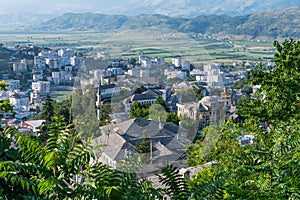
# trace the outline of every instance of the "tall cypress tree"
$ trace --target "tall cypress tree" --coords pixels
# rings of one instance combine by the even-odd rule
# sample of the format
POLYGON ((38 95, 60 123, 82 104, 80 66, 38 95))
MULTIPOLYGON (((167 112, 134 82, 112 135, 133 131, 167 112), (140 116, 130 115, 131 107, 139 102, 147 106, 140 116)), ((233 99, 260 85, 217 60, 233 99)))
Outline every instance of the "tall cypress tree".
POLYGON ((53 101, 48 94, 45 99, 45 102, 41 111, 38 116, 39 119, 44 119, 48 124, 51 120, 52 122, 53 115, 54 117, 54 112, 53 101))

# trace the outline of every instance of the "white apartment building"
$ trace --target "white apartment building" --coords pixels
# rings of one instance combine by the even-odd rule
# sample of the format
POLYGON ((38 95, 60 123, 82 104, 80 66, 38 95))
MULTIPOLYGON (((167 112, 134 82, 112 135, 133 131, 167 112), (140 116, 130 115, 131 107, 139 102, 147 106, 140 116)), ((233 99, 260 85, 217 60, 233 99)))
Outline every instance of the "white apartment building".
POLYGON ((172 58, 172 64, 177 67, 178 67, 182 66, 182 62, 181 57, 176 57, 178 58, 172 58))
POLYGON ((14 93, 10 95, 9 100, 10 103, 13 107, 15 111, 26 111, 28 110, 29 102, 29 98, 26 96, 22 94, 14 93))
POLYGON ((33 103, 34 103, 36 99, 43 97, 50 93, 50 82, 46 81, 40 81, 36 82, 32 82, 32 91, 30 95, 30 102, 33 103))

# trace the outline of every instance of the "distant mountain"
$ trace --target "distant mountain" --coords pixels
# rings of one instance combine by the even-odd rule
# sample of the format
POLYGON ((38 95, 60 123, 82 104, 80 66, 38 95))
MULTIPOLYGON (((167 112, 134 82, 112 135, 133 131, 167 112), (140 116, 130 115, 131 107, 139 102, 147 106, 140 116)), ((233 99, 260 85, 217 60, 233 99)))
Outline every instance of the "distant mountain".
POLYGON ((144 0, 123 0, 122 2, 118 2, 118 6, 112 5, 111 9, 107 9, 112 13, 116 13, 128 15, 133 14, 161 14, 171 16, 194 17, 200 15, 222 14, 234 16, 250 14, 256 12, 281 9, 300 5, 300 0, 273 0, 271 1, 259 0, 205 0, 144 0))
POLYGON ((38 26, 34 26, 34 30, 41 31, 54 31, 58 30, 63 31, 97 31, 102 32, 131 29, 153 27, 167 28, 173 30, 186 33, 197 33, 211 35, 223 35, 221 36, 235 35, 254 38, 264 37, 268 39, 285 38, 289 37, 300 38, 300 10, 297 6, 293 8, 271 11, 255 13, 250 15, 240 16, 212 15, 203 15, 193 18, 172 17, 161 15, 139 15, 135 16, 115 15, 109 15, 90 13, 80 14, 68 13, 43 23, 38 26))
POLYGON ((0 15, 0 28, 1 30, 14 29, 22 29, 27 26, 30 25, 38 24, 42 22, 44 22, 51 19, 51 18, 55 17, 55 15, 47 14, 37 14, 25 13, 21 14, 16 13, 12 14, 4 14, 0 15))
POLYGON ((35 24, 39 21, 44 21, 48 19, 59 16, 65 13, 98 13, 112 15, 118 15, 133 16, 143 14, 151 15, 156 14, 176 17, 193 18, 200 15, 219 15, 238 16, 273 10, 283 9, 300 5, 300 0, 274 0, 270 1, 262 0, 112 0, 79 0, 65 1, 57 0, 45 1, 41 3, 36 0, 24 1, 4 1, 1 3, 0 14, 0 30, 11 28, 19 29, 27 25, 35 24))
POLYGON ((223 15, 201 16, 196 17, 183 24, 178 30, 182 32, 195 32, 205 34, 214 35, 212 34, 221 35, 235 35, 251 37, 253 38, 264 37, 271 39, 292 37, 296 39, 296 38, 300 38, 300 11, 299 7, 292 7, 294 8, 284 9, 273 11, 261 12, 255 13, 250 15, 242 16, 231 17, 223 15))
POLYGON ((0 13, 12 14, 21 13, 46 13, 58 16, 68 12, 80 13, 93 12, 114 15, 125 15, 154 14, 160 14, 164 15, 190 18, 200 15, 210 15, 214 14, 221 15, 221 14, 233 16, 245 15, 263 11, 282 9, 300 5, 300 0, 220 0, 74 0, 70 1, 54 0, 41 2, 37 0, 17 1, 8 1, 2 0, 1 3, 0 13))
POLYGON ((179 28, 182 24, 188 21, 188 19, 182 18, 173 18, 168 16, 160 15, 144 15, 129 16, 121 15, 110 15, 91 13, 77 14, 79 13, 67 13, 63 15, 55 18, 43 23, 38 26, 33 27, 34 30, 43 31, 66 30, 87 31, 92 31, 109 32, 114 31, 120 29, 124 30, 129 29, 143 28, 152 27, 157 27, 168 28, 175 30, 179 28))

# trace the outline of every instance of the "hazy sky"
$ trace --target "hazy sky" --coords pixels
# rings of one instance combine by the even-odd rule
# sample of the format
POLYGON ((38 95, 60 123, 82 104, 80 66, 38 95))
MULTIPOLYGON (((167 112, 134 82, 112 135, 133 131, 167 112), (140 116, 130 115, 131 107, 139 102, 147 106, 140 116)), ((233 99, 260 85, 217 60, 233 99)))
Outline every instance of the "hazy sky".
POLYGON ((46 1, 36 0, 0 0, 0 14, 25 13, 40 13, 55 14, 59 14, 67 12, 102 12, 109 11, 113 7, 118 5, 119 0, 50 0, 46 1))

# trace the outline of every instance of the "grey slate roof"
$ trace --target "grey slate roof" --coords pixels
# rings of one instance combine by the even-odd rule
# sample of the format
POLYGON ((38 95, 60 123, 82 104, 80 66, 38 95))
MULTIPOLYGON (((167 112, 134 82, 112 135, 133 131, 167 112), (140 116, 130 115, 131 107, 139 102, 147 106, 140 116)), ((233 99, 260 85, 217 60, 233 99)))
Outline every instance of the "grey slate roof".
POLYGON ((110 84, 106 85, 102 85, 100 86, 100 90, 107 89, 115 88, 117 86, 114 84, 110 84))
POLYGON ((131 99, 131 101, 135 101, 148 100, 155 100, 156 98, 157 97, 147 94, 134 94, 131 99))
POLYGON ((148 91, 143 92, 143 94, 152 95, 150 96, 158 97, 162 95, 162 92, 158 90, 150 89, 146 90, 148 91))
POLYGON ((93 145, 95 146, 101 144, 107 145, 101 150, 109 157, 114 160, 119 161, 123 159, 125 154, 125 151, 129 150, 133 152, 135 145, 141 142, 144 135, 143 133, 146 133, 146 137, 151 139, 153 143, 153 153, 159 157, 158 160, 161 160, 164 155, 172 156, 167 159, 174 157, 178 157, 185 152, 187 144, 189 144, 192 142, 186 137, 187 133, 187 130, 174 124, 167 124, 161 125, 157 122, 152 120, 148 120, 141 118, 135 118, 116 124, 111 124, 101 127, 101 131, 103 135, 93 140, 93 145))

